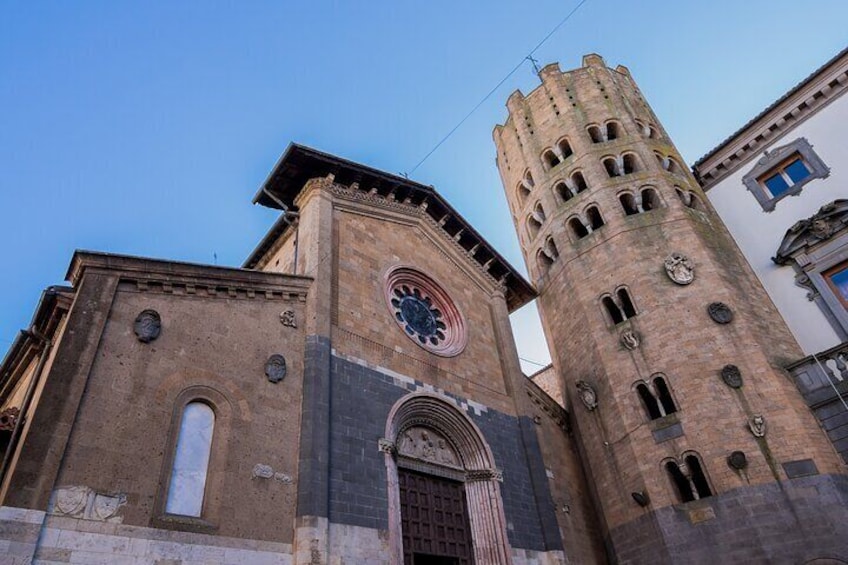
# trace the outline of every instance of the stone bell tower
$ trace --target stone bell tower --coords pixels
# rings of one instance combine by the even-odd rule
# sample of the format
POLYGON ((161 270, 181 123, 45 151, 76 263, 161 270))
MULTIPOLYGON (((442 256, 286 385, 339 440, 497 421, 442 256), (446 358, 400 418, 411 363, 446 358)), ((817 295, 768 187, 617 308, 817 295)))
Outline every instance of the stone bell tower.
POLYGON ((498 166, 529 273, 539 293, 538 303, 549 347, 566 398, 613 562, 694 562, 718 556, 737 563, 782 560, 804 562, 846 543, 848 482, 837 456, 782 367, 803 355, 630 75, 623 65, 610 70, 599 55, 586 55, 581 68, 562 73, 555 63, 540 70, 542 84, 529 94, 513 93, 507 101, 509 117, 494 129, 498 166))

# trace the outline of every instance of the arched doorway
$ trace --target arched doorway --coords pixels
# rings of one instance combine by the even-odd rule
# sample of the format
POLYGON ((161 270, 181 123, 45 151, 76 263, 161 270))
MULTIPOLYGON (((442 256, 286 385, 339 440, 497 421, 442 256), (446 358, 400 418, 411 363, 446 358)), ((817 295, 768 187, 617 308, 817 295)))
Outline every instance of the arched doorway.
POLYGON ((510 564, 511 560, 499 483, 501 478, 489 448, 477 426, 448 398, 430 393, 414 393, 400 399, 389 413, 384 439, 380 440, 380 448, 384 452, 388 479, 389 517, 389 534, 394 563, 408 565, 481 565, 493 563, 510 564))

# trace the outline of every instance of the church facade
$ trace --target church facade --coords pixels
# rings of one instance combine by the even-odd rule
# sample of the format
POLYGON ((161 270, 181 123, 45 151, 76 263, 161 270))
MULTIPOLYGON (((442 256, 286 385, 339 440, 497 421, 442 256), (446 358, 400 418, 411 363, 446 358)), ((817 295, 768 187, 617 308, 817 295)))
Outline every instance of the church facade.
POLYGON ((803 354, 624 67, 610 69, 594 54, 571 72, 548 66, 536 91, 508 98, 509 119, 495 130, 498 164, 533 284, 525 280, 433 188, 300 145, 290 145, 255 197, 255 203, 280 210, 279 219, 239 269, 81 251, 73 256, 65 285, 45 290, 29 328, 21 333, 0 366, 0 437, 4 451, 0 503, 0 561, 10 563, 506 564, 743 562, 848 563, 848 482, 843 463, 782 366, 803 354), (554 360, 551 395, 521 373, 508 314, 536 298, 554 360))

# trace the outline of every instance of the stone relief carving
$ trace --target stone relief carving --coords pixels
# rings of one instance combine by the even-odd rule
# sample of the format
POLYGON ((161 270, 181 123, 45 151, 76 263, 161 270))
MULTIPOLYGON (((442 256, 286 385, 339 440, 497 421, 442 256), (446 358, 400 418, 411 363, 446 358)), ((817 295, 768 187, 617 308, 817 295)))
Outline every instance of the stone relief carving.
POLYGON ((713 321, 719 324, 729 324, 733 319, 733 313, 729 306, 721 302, 714 302, 709 304, 707 308, 708 314, 713 321))
POLYGON ((284 379, 287 373, 286 361, 283 355, 275 354, 270 356, 265 365, 265 373, 269 381, 273 383, 278 383, 284 379))
POLYGON ((257 464, 253 467, 252 474, 252 478, 268 479, 274 477, 274 472, 272 467, 268 465, 262 464, 257 464))
POLYGON ((734 365, 730 364, 725 366, 721 370, 721 377, 725 384, 733 388, 740 388, 743 383, 740 369, 734 365))
POLYGON ((419 427, 410 427, 402 433, 398 448, 398 452, 402 455, 449 466, 460 466, 459 458, 447 440, 429 428, 419 427))
POLYGON ((479 470, 468 470, 466 473, 466 481, 470 482, 483 481, 494 481, 503 482, 503 475, 501 471, 497 469, 481 469, 479 470))
POLYGON ((297 328, 295 313, 293 310, 286 310, 280 313, 280 320, 283 326, 294 328, 297 328))
POLYGON ((629 350, 633 350, 640 346, 641 341, 641 337, 639 333, 629 328, 623 331, 620 336, 620 341, 624 347, 629 350))
POLYGON ((795 255, 820 242, 829 239, 848 225, 848 199, 838 199, 821 207, 813 216, 795 223, 785 234, 780 246, 772 260, 779 265, 787 264, 795 255))
POLYGON ((139 313, 134 323, 134 332, 141 343, 148 343, 158 338, 161 332, 161 317, 155 310, 147 309, 139 313))
POLYGON ((391 441, 385 438, 381 438, 378 442, 378 448, 381 452, 393 455, 397 452, 397 448, 395 444, 391 441))
POLYGON ((99 493, 89 487, 81 485, 62 487, 55 491, 51 510, 52 514, 89 520, 121 523, 123 518, 117 515, 120 507, 126 504, 126 495, 122 493, 112 495, 99 493))
POLYGON ((0 431, 13 431, 17 421, 20 412, 19 408, 12 406, 0 412, 0 431))
POLYGON ((741 451, 733 451, 727 458, 728 465, 732 468, 736 470, 741 470, 747 467, 747 459, 745 453, 741 451))
POLYGON ((581 400, 588 410, 592 411, 596 409, 598 405, 598 399, 596 391, 588 382, 581 380, 576 383, 579 396, 581 400))
POLYGON ((664 262, 664 266, 668 276, 674 282, 680 285, 687 285, 694 281, 694 267, 686 256, 676 252, 669 255, 664 262))
POLYGON ((760 415, 754 415, 749 421, 749 427, 753 435, 758 438, 763 438, 766 434, 766 422, 764 416, 760 415))

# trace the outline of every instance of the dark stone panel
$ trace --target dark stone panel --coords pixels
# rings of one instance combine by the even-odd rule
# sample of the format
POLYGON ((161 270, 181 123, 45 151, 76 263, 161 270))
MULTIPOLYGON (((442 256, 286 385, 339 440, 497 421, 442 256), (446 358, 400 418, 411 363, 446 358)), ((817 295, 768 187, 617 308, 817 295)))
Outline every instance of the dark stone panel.
POLYGON ((667 427, 652 431, 652 435, 656 443, 660 443, 672 439, 683 436, 684 434, 682 426, 679 422, 667 427))
MULTIPOLYGON (((384 456, 378 449, 378 441, 384 434, 389 411, 398 399, 416 388, 409 386, 397 386, 391 377, 337 357, 332 357, 330 362, 329 463, 329 518, 331 522, 381 529, 388 529, 387 483, 384 456)), ((496 465, 503 472, 504 480, 501 486, 510 543, 515 548, 538 550, 561 549, 561 542, 553 502, 548 489, 544 465, 532 421, 528 419, 523 427, 517 418, 492 410, 472 415, 472 419, 479 427, 492 450, 496 465)), ((448 395, 457 400, 465 400, 452 395, 448 395)))
POLYGON ((803 459, 805 460, 800 460, 782 463, 784 470, 790 479, 819 474, 815 462, 811 459, 803 459))
POLYGON ((816 475, 763 485, 740 488, 698 501, 662 508, 610 531, 610 544, 614 549, 616 561, 620 563, 706 563, 797 564, 824 557, 848 561, 848 476, 834 475, 816 475))
POLYGON ((307 336, 304 359, 304 375, 302 405, 302 415, 297 497, 297 516, 328 516, 328 497, 329 491, 328 474, 330 395, 330 340, 325 337, 312 335, 307 336))
POLYGON ((330 481, 329 514, 331 522, 381 529, 388 529, 388 512, 387 481, 384 454, 378 450, 378 441, 384 434, 389 411, 397 400, 409 392, 406 388, 398 387, 390 377, 357 364, 333 356, 331 365, 332 381, 330 435, 330 481))

